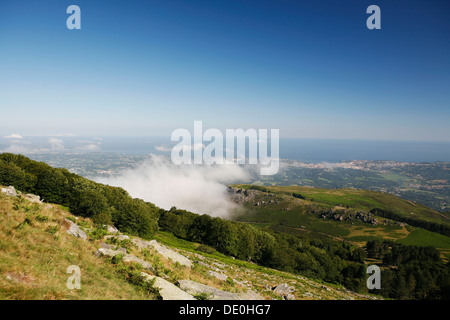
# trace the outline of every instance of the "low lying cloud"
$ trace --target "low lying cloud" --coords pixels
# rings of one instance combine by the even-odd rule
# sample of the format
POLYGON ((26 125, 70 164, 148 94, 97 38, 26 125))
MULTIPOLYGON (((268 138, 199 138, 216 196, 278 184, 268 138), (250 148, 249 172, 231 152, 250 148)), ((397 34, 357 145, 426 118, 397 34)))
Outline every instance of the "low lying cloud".
POLYGON ((74 136, 69 134, 62 134, 51 136, 44 135, 40 136, 24 136, 15 133, 10 135, 0 137, 0 145, 4 146, 0 148, 0 152, 6 152, 20 154, 37 154, 61 152, 75 152, 79 153, 97 152, 101 151, 102 142, 102 138, 97 138, 85 140, 73 140, 74 136))
POLYGON ((88 143, 84 145, 79 146, 75 149, 78 151, 92 152, 96 151, 100 151, 101 148, 100 147, 101 143, 99 142, 97 143, 88 143))
POLYGON ((56 138, 50 138, 49 141, 48 141, 51 147, 51 150, 58 151, 64 150, 64 144, 63 140, 56 138))
POLYGON ((12 134, 8 136, 4 136, 5 139, 15 139, 20 140, 24 138, 19 134, 12 134))
POLYGON ((132 197, 139 198, 153 203, 167 210, 174 206, 200 214, 206 214, 216 217, 228 218, 238 206, 228 199, 226 184, 241 182, 249 178, 248 174, 243 168, 236 164, 216 165, 212 166, 202 165, 174 165, 167 157, 152 155, 150 159, 132 169, 128 169, 113 177, 94 179, 99 182, 121 187, 129 192, 132 197))
POLYGON ((179 153, 180 152, 188 152, 197 150, 201 150, 205 148, 205 145, 202 143, 196 143, 198 144, 188 145, 176 145, 172 147, 167 147, 162 145, 160 146, 155 146, 155 150, 162 152, 175 152, 179 153))

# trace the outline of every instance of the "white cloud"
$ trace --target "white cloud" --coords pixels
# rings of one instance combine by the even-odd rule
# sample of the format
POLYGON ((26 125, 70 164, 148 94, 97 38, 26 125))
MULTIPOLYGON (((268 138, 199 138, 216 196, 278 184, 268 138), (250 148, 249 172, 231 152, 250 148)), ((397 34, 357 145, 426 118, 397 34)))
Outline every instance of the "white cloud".
POLYGON ((133 196, 151 202, 165 209, 169 209, 173 206, 201 214, 208 214, 212 216, 227 218, 237 206, 228 199, 226 184, 240 182, 248 178, 247 172, 240 166, 232 164, 208 166, 204 165, 175 165, 166 157, 152 155, 149 160, 132 169, 125 170, 118 176, 106 178, 96 178, 100 182, 121 187, 128 191, 133 196))
POLYGON ((24 138, 19 134, 12 134, 8 136, 4 136, 3 138, 8 139, 13 139, 20 140, 24 138))
POLYGON ((64 150, 64 144, 63 140, 55 138, 51 138, 50 137, 49 142, 51 146, 51 150, 56 151, 64 150))
POLYGON ((8 153, 23 154, 30 153, 30 151, 28 147, 23 145, 13 144, 2 150, 2 152, 8 153))
POLYGON ((205 145, 202 143, 192 144, 178 144, 173 147, 159 146, 155 146, 155 150, 162 152, 171 152, 172 150, 175 152, 179 152, 183 151, 183 153, 197 150, 201 150, 205 148, 205 145))
POLYGON ((155 148, 157 151, 164 152, 168 152, 172 151, 172 148, 167 147, 163 146, 155 146, 155 148))
POLYGON ((99 144, 89 143, 88 144, 78 147, 77 146, 77 150, 84 151, 90 151, 90 152, 94 151, 98 151, 100 150, 100 146, 99 144))

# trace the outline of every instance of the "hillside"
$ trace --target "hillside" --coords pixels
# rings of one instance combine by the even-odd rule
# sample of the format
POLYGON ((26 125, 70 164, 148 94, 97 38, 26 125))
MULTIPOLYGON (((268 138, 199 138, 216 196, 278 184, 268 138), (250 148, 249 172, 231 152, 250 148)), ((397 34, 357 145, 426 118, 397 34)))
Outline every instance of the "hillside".
MULTIPOLYGON (((350 190, 333 190, 292 187, 267 187, 247 185, 236 185, 228 187, 229 197, 244 208, 238 211, 233 219, 275 234, 290 235, 314 245, 326 248, 334 256, 339 255, 346 246, 359 246, 363 251, 352 250, 352 256, 361 258, 368 265, 376 264, 381 270, 382 285, 378 293, 384 296, 396 299, 450 299, 450 243, 448 223, 445 216, 439 217, 432 210, 417 204, 379 193, 350 190)), ((346 273, 345 269, 340 272, 346 273)))
POLYGON ((394 240, 404 244, 428 246, 432 246, 437 248, 446 255, 450 254, 450 238, 447 236, 450 224, 447 216, 421 205, 386 194, 379 192, 351 189, 326 189, 292 186, 269 186, 236 185, 229 187, 230 196, 234 201, 243 205, 246 209, 233 219, 239 221, 252 222, 268 228, 276 225, 285 227, 284 231, 293 233, 304 232, 314 233, 318 236, 326 236, 364 246, 367 241, 374 240, 394 240))
POLYGON ((329 189, 308 187, 296 186, 264 186, 236 185, 236 187, 247 189, 258 190, 268 192, 274 194, 282 194, 289 195, 298 194, 302 196, 305 204, 311 204, 313 203, 331 207, 337 206, 342 207, 368 211, 376 208, 390 210, 402 216, 422 220, 450 225, 450 214, 440 213, 421 204, 402 199, 387 193, 367 190, 355 189, 329 189))
POLYGON ((358 294, 339 286, 311 280, 304 277, 259 266, 225 256, 212 249, 196 243, 181 240, 168 233, 160 232, 154 235, 155 240, 150 241, 121 233, 111 226, 107 228, 94 224, 91 219, 74 216, 58 205, 41 202, 38 197, 21 193, 11 194, 12 188, 3 188, 5 192, 0 192, 0 299, 125 299, 130 300, 153 299, 373 299, 373 296, 358 294), (80 266, 81 272, 81 289, 68 289, 66 285, 68 277, 67 268, 72 265, 80 266))

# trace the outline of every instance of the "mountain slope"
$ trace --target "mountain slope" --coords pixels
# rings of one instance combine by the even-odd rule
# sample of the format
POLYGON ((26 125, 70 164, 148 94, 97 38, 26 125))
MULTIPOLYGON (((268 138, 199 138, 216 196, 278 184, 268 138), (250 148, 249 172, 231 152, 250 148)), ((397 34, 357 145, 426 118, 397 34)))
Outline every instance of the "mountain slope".
POLYGON ((400 241, 405 244, 431 246, 438 248, 446 254, 450 254, 450 239, 447 235, 450 225, 446 216, 424 206, 386 194, 371 191, 348 189, 325 189, 302 187, 235 185, 228 188, 232 200, 242 205, 246 208, 234 217, 235 221, 250 222, 268 228, 280 230, 283 225, 283 232, 295 234, 308 232, 341 240, 345 240, 363 246, 368 240, 389 240, 400 241), (429 231, 439 231, 444 234, 429 231))
POLYGON ((155 299, 154 295, 142 291, 129 283, 113 269, 102 259, 93 254, 96 249, 94 243, 75 238, 65 232, 66 227, 65 218, 72 216, 57 205, 34 203, 21 197, 11 197, 0 193, 0 299, 43 299, 47 300, 64 299, 155 299), (82 271, 82 290, 69 290, 66 285, 68 277, 67 268, 72 265, 78 265, 82 271))
MULTIPOLYGON (((0 299, 161 299, 158 288, 143 286, 141 277, 136 276, 136 271, 143 272, 150 277, 157 276, 167 283, 176 284, 182 280, 190 280, 230 294, 242 294, 244 299, 281 299, 287 295, 272 289, 276 287, 289 288, 289 299, 373 299, 373 296, 358 294, 339 286, 314 281, 300 276, 262 267, 225 256, 213 250, 203 253, 206 249, 198 244, 178 239, 167 233, 159 233, 154 236, 162 243, 159 247, 145 248, 145 244, 151 243, 140 238, 116 233, 110 234, 104 228, 99 228, 90 219, 75 217, 58 205, 46 204, 22 194, 16 196, 6 195, 0 191, 0 299), (71 265, 78 265, 81 270, 81 290, 68 289, 66 285, 69 275, 66 269, 71 265), (169 251, 177 252, 195 263, 186 266, 168 259, 165 254, 169 251), (75 237, 67 232, 73 227, 87 234, 86 239, 75 237), (135 262, 145 262, 151 269, 140 269, 135 262), (100 257, 98 253, 113 253, 113 258, 100 257), (117 259, 119 251, 126 258, 117 259), (135 258, 125 263, 127 256, 135 258)), ((196 298, 209 298, 208 294, 200 294, 196 298)))
POLYGON ((280 194, 291 195, 296 194, 302 196, 305 204, 312 203, 333 207, 337 206, 369 211, 376 208, 391 210, 405 217, 411 217, 428 221, 450 225, 450 217, 444 213, 440 213, 421 204, 402 199, 387 193, 367 190, 355 189, 329 189, 295 186, 262 186, 240 185, 235 185, 236 187, 264 191, 274 194, 280 194))

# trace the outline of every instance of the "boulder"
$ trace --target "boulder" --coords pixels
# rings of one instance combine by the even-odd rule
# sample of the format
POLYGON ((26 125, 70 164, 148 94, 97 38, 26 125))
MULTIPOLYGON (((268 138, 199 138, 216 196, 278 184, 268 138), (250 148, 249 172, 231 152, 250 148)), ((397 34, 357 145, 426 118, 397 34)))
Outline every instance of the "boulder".
POLYGON ((40 196, 32 194, 27 194, 23 195, 24 198, 31 202, 36 203, 42 203, 41 199, 40 201, 40 196))
POLYGON ((67 219, 64 220, 69 226, 66 232, 78 238, 85 240, 88 238, 86 234, 78 225, 67 219))
POLYGON ((17 197, 16 196, 18 195, 17 192, 13 186, 8 186, 10 187, 2 188, 1 187, 1 192, 9 196, 17 197))
POLYGON ((136 256, 129 254, 127 254, 122 251, 115 250, 106 248, 99 248, 97 251, 97 255, 102 256, 112 257, 120 254, 123 255, 123 261, 126 262, 131 262, 136 263, 143 267, 144 269, 153 270, 153 269, 152 265, 148 262, 138 258, 136 256))
POLYGON ((282 283, 274 288, 273 290, 275 294, 279 295, 284 297, 291 293, 292 289, 288 284, 284 283, 282 283))
POLYGON ((159 277, 149 275, 141 271, 141 275, 145 281, 149 282, 154 281, 153 288, 157 288, 162 300, 196 300, 192 295, 182 290, 178 287, 170 282, 159 277))
POLYGON ((99 248, 96 253, 98 256, 102 256, 113 257, 120 254, 124 255, 125 254, 121 251, 116 250, 109 248, 99 248))
POLYGON ((284 296, 285 300, 295 300, 295 298, 292 294, 288 294, 284 296))
POLYGON ((221 281, 226 281, 228 278, 228 276, 224 274, 220 273, 210 270, 206 273, 209 275, 216 278, 217 279, 221 281))
POLYGON ((141 239, 136 238, 131 240, 136 246, 142 249, 146 248, 150 248, 154 249, 157 253, 174 262, 187 267, 192 267, 192 262, 186 257, 165 246, 160 244, 155 240, 149 241, 145 241, 141 239))
POLYGON ((178 280, 178 284, 181 289, 194 296, 201 294, 207 294, 210 298, 210 300, 243 300, 239 294, 227 292, 219 289, 202 284, 196 282, 191 280, 178 280))
POLYGON ((123 259, 124 262, 131 262, 136 263, 142 266, 144 269, 153 270, 153 269, 152 265, 148 262, 138 258, 136 256, 128 254, 126 254, 123 259))
POLYGON ((244 293, 240 293, 239 296, 244 300, 265 300, 265 298, 254 291, 252 290, 248 290, 248 291, 244 293))
POLYGON ((128 240, 131 238, 127 235, 123 235, 121 234, 119 235, 108 235, 104 236, 104 239, 109 239, 113 238, 118 240, 120 241, 124 240, 128 240))
POLYGON ((112 225, 108 225, 107 228, 107 232, 111 234, 114 234, 119 233, 119 230, 113 226, 112 225))
POLYGON ((102 248, 114 250, 124 253, 127 253, 127 250, 124 248, 123 248, 113 245, 102 243, 100 243, 100 247, 102 248))

